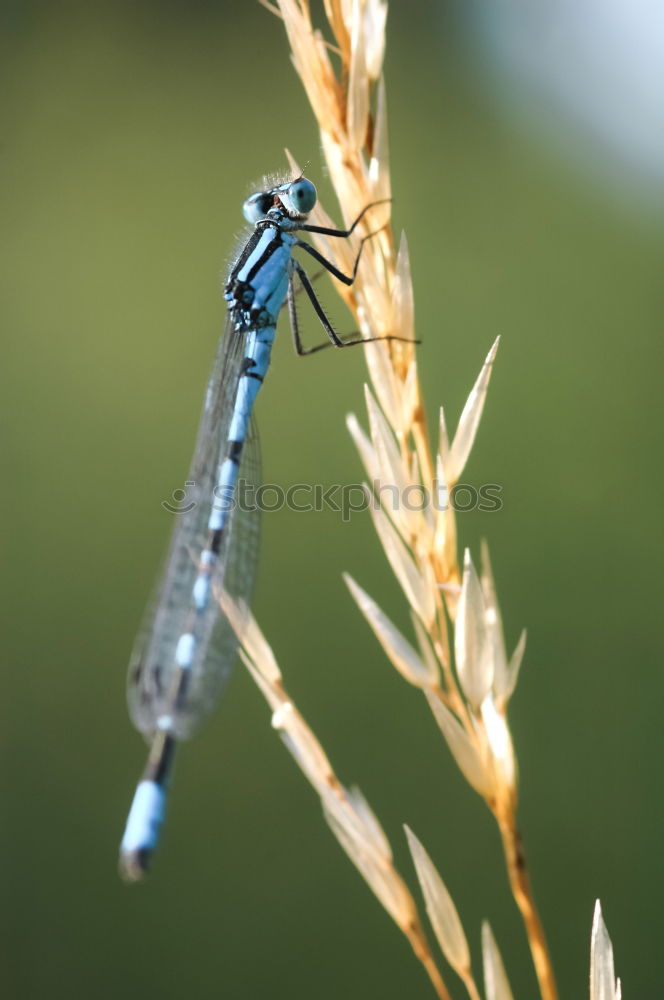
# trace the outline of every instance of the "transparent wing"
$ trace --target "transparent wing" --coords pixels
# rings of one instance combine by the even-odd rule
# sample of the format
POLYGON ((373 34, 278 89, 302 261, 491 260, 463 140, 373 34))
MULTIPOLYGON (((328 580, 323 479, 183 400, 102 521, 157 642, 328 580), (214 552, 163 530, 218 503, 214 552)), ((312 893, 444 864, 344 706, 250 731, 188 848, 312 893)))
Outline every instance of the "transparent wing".
MULTIPOLYGON (((180 682, 182 673, 176 662, 176 646, 181 636, 192 629, 193 606, 192 593, 199 571, 201 554, 207 547, 209 539, 208 523, 213 503, 229 502, 214 496, 219 467, 224 460, 246 338, 228 322, 211 371, 188 479, 187 506, 177 517, 166 560, 152 601, 149 606, 130 661, 128 684, 128 703, 134 725, 148 736, 154 734, 158 720, 168 715, 177 738, 190 737, 200 721, 213 709, 235 657, 236 647, 231 630, 212 592, 204 612, 195 615, 196 651, 183 690, 180 682)), ((249 598, 253 587, 258 551, 258 512, 240 510, 233 500, 220 552, 212 575, 212 589, 224 587, 238 597, 249 598)), ((239 476, 258 481, 260 465, 257 435, 253 426, 244 448, 239 476)))
MULTIPOLYGON (((239 473, 238 486, 231 515, 225 550, 221 555, 218 570, 213 577, 213 590, 226 590, 236 601, 251 606, 258 562, 260 534, 260 520, 255 491, 260 484, 260 450, 256 422, 252 419, 250 431, 244 445, 239 473)), ((237 638, 216 598, 212 593, 206 659, 194 664, 191 683, 187 690, 186 704, 178 708, 178 731, 190 735, 199 723, 216 705, 236 659, 238 644, 237 638)))

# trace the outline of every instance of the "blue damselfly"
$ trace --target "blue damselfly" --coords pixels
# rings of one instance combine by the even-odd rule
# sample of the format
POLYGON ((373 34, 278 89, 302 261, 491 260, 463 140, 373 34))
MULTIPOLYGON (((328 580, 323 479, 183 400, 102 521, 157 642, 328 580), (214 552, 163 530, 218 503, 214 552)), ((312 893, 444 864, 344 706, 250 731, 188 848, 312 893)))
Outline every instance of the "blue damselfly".
POLYGON ((346 340, 338 337, 320 305, 307 274, 292 253, 300 248, 337 279, 349 286, 355 280, 363 246, 373 233, 362 238, 351 275, 345 274, 296 233, 307 232, 342 238, 349 237, 373 204, 366 207, 346 231, 307 224, 306 219, 317 201, 315 186, 302 175, 296 179, 263 188, 244 201, 243 214, 253 228, 231 268, 225 288, 228 317, 209 380, 188 482, 196 484, 197 501, 188 513, 179 513, 160 583, 132 657, 129 674, 129 703, 133 723, 151 741, 148 761, 134 797, 121 846, 120 870, 127 879, 137 880, 146 871, 163 819, 167 785, 177 742, 192 735, 200 722, 214 707, 236 652, 237 641, 216 597, 222 589, 248 603, 255 574, 258 532, 255 517, 232 503, 239 477, 257 479, 256 434, 251 422, 254 403, 269 366, 278 315, 287 301, 295 347, 299 355, 309 354, 331 344, 339 348, 365 342, 359 335, 346 340), (329 340, 310 349, 302 346, 295 309, 296 279, 309 298, 329 340))

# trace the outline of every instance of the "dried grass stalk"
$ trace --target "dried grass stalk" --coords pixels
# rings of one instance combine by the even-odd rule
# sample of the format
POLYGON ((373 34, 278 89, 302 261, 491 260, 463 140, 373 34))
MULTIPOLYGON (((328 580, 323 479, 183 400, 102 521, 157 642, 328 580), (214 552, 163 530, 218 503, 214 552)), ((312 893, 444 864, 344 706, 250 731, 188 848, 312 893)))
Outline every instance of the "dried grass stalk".
MULTIPOLYGON (((516 822, 516 763, 506 714, 523 653, 523 640, 508 661, 488 557, 480 577, 466 552, 462 570, 457 559, 457 530, 452 503, 432 504, 413 512, 402 503, 407 490, 427 491, 429 498, 448 497, 467 463, 480 421, 499 341, 492 346, 471 391, 451 443, 442 411, 437 452, 430 447, 418 377, 414 344, 390 341, 365 345, 371 388, 367 392, 368 436, 354 416, 348 423, 373 487, 372 518, 384 550, 415 618, 418 644, 427 646, 421 656, 359 585, 349 581, 351 590, 393 664, 407 680, 423 688, 436 718, 463 774, 492 810, 500 830, 513 894, 523 916, 543 1000, 558 1000, 543 930, 534 903, 516 822), (390 505, 374 487, 393 487, 402 501, 390 505)), ((323 153, 346 224, 368 204, 390 196, 386 94, 381 75, 387 5, 383 0, 326 0, 325 9, 335 46, 329 46, 312 24, 308 0, 277 0, 297 70, 319 126, 323 153)), ((414 336, 413 295, 407 241, 402 235, 397 256, 390 226, 390 204, 368 212, 364 232, 384 227, 369 243, 354 286, 338 288, 366 338, 393 335, 410 339, 414 336)), ((321 236, 318 249, 347 268, 353 250, 321 236)))
MULTIPOLYGON (((512 891, 523 919, 543 1000, 558 1000, 544 933, 535 907, 516 821, 517 767, 507 715, 525 648, 525 632, 508 658, 487 547, 478 574, 468 551, 459 566, 455 514, 449 496, 465 467, 477 434, 499 341, 495 341, 484 361, 451 440, 441 408, 437 450, 430 445, 418 377, 414 343, 391 341, 367 343, 364 349, 371 384, 366 393, 368 434, 352 414, 347 423, 368 477, 373 524, 412 613, 414 642, 405 637, 365 591, 348 576, 348 587, 394 666, 407 681, 421 689, 464 777, 486 802, 499 826, 512 891), (421 509, 411 510, 402 501, 410 490, 430 498, 421 509), (390 504, 382 487, 402 500, 390 504)), ((367 205, 390 197, 386 93, 382 77, 387 5, 383 0, 324 0, 333 45, 313 28, 308 0, 278 0, 268 8, 283 18, 293 61, 317 120, 327 168, 347 226, 367 205)), ((273 709, 273 723, 320 796, 328 823, 355 865, 413 946, 441 998, 448 995, 423 934, 412 897, 394 867, 387 838, 359 792, 346 790, 337 779, 322 748, 286 693, 274 657, 250 616, 230 610, 243 637, 245 663, 273 709)), ((407 241, 402 233, 396 254, 388 203, 372 208, 359 228, 358 236, 378 231, 367 244, 354 286, 337 287, 364 336, 414 338, 414 303, 407 241)), ((445 956, 461 977, 472 1000, 479 997, 472 975, 466 940, 454 905, 431 861, 416 837, 408 835, 431 921, 445 956)), ((482 935, 486 1000, 511 1000, 512 995, 492 933, 486 924, 482 935)), ((346 242, 315 236, 319 251, 347 272, 352 268, 355 250, 346 242)), ((607 982, 608 954, 601 932, 594 933, 594 983, 607 982)), ((333 225, 320 205, 311 220, 323 226, 333 225)), ((591 1000, 617 1000, 600 985, 591 1000)))
POLYGON ((272 651, 246 606, 236 605, 226 593, 219 596, 224 610, 242 643, 241 656, 251 675, 261 690, 272 711, 272 724, 306 777, 319 796, 325 817, 332 831, 377 898, 409 941, 417 957, 423 965, 440 999, 452 1000, 434 960, 417 912, 415 901, 395 867, 389 842, 378 820, 358 788, 346 789, 336 775, 321 745, 284 688, 282 677, 272 651))

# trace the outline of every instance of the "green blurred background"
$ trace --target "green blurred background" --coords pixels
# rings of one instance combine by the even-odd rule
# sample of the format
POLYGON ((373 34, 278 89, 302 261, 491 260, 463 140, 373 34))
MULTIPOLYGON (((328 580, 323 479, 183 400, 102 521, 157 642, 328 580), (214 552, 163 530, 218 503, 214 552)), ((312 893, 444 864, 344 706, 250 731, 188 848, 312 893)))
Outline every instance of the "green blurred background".
MULTIPOLYGON (((427 997, 432 993, 410 950, 326 830, 315 798, 270 728, 267 708, 246 673, 237 669, 219 710, 179 760, 162 848, 146 885, 128 888, 116 877, 116 850, 145 748, 126 717, 124 667, 171 525, 159 505, 186 474, 206 376, 224 316, 220 285, 249 181, 284 165, 284 145, 304 163, 338 218, 323 172, 314 123, 288 58, 281 24, 255 4, 134 2, 2 4, 1 265, 4 675, 2 740, 3 996, 8 998, 427 997)), ((663 235, 587 176, 575 175, 498 115, 481 84, 482 59, 467 50, 448 6, 395 4, 388 27, 387 76, 396 225, 407 229, 412 255, 422 376, 432 424, 441 401, 453 426, 494 335, 504 338, 468 479, 503 485, 503 511, 460 516, 460 537, 476 551, 480 537, 489 537, 510 647, 527 624, 530 644, 511 716, 521 771, 522 824, 563 997, 585 997, 592 907, 600 895, 627 997, 658 996, 662 865, 661 496, 660 387, 663 235)), ((344 781, 360 785, 391 837, 399 866, 416 889, 400 825, 406 820, 427 846, 457 902, 477 960, 480 920, 491 920, 517 999, 536 993, 528 953, 503 870, 496 831, 482 802, 464 786, 420 698, 389 667, 339 579, 347 569, 401 622, 403 607, 365 513, 344 524, 334 512, 265 515, 256 613, 285 671, 288 688, 319 735, 344 781)), ((259 407, 266 481, 357 482, 361 471, 343 422, 345 412, 362 409, 363 358, 351 352, 297 359, 283 329, 259 407)), ((335 309, 333 290, 321 285, 322 299, 335 309)), ((308 316, 310 343, 320 335, 308 316)), ((352 322, 337 308, 341 330, 352 322)))

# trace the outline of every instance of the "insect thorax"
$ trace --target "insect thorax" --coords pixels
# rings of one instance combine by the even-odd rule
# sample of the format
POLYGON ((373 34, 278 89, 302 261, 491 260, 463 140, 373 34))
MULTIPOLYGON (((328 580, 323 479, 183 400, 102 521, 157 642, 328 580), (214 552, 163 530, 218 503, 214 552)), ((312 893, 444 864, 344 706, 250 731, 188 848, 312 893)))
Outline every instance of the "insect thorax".
POLYGON ((276 325, 276 317, 265 307, 254 308, 255 290, 251 284, 234 279, 228 282, 225 291, 225 296, 235 329, 239 332, 246 332, 251 329, 262 328, 276 325))

